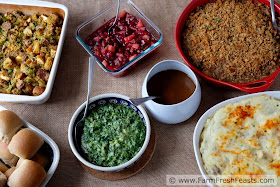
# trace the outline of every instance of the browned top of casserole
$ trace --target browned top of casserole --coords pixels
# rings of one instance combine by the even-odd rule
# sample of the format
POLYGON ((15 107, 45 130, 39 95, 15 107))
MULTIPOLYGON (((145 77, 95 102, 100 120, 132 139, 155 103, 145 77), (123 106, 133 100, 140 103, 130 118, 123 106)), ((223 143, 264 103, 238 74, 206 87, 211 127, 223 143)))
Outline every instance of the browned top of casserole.
POLYGON ((220 0, 208 3, 202 6, 198 7, 191 13, 186 21, 182 36, 182 44, 184 52, 189 58, 192 64, 205 74, 209 76, 222 81, 238 83, 255 81, 263 78, 275 72, 279 67, 279 52, 280 46, 277 31, 273 26, 271 21, 270 8, 262 3, 258 2, 233 0, 220 0))

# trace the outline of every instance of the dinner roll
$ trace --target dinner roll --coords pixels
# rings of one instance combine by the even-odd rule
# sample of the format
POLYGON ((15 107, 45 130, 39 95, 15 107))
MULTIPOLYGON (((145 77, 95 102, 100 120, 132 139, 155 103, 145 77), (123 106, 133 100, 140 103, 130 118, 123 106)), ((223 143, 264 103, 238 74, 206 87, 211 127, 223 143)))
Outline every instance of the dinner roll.
POLYGON ((18 160, 18 157, 14 155, 10 152, 8 148, 8 144, 4 143, 5 142, 0 141, 0 159, 6 164, 10 166, 15 166, 18 160))
POLYGON ((0 161, 0 172, 4 173, 4 172, 8 170, 8 168, 5 164, 0 161))
POLYGON ((37 163, 33 161, 26 159, 21 164, 12 174, 8 179, 8 186, 13 187, 39 187, 39 186, 43 181, 46 176, 46 172, 45 172, 44 168, 37 163))
POLYGON ((26 159, 20 158, 19 157, 18 163, 17 161, 16 168, 17 168, 21 165, 22 161, 26 159))
POLYGON ((7 178, 8 179, 15 170, 17 168, 14 167, 9 168, 5 173, 4 173, 7 178))
POLYGON ((10 151, 12 153, 17 156, 21 158, 28 159, 32 158, 42 145, 43 145, 44 141, 41 137, 31 130, 26 128, 21 130, 15 135, 14 135, 10 143, 9 144, 8 148, 10 151))
POLYGON ((7 179, 5 175, 1 172, 0 173, 0 187, 5 187, 7 182, 7 179))
POLYGON ((8 110, 2 110, 4 111, 0 111, 0 140, 6 143, 8 143, 11 139, 14 134, 15 136, 15 134, 23 124, 22 120, 13 112, 8 110))

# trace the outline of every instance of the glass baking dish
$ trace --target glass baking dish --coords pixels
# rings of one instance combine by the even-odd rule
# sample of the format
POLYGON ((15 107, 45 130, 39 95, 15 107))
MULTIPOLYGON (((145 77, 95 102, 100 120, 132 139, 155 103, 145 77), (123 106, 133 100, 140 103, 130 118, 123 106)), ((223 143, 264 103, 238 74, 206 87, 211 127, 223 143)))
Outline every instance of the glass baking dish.
MULTIPOLYGON (((156 38, 157 42, 144 51, 132 60, 127 63, 120 68, 116 70, 111 70, 105 67, 97 57, 96 60, 100 67, 106 72, 114 76, 121 76, 127 73, 129 69, 135 66, 137 62, 160 46, 162 42, 163 35, 160 29, 147 17, 144 14, 131 0, 120 0, 120 8, 119 12, 125 11, 133 15, 138 19, 141 18, 144 25, 151 34, 156 38)), ((102 11, 96 14, 90 18, 80 25, 78 27, 76 31, 76 38, 78 41, 90 55, 95 56, 94 54, 86 44, 85 41, 87 37, 111 19, 114 18, 117 10, 117 4, 116 2, 102 11)))

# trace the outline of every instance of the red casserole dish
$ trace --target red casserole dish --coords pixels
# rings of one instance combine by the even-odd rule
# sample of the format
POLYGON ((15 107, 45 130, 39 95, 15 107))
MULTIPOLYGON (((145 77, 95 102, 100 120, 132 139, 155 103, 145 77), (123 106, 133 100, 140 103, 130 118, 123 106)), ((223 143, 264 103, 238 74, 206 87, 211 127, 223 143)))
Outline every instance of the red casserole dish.
MULTIPOLYGON (((186 64, 197 74, 208 82, 214 85, 226 88, 233 88, 244 92, 251 93, 260 92, 265 90, 269 88, 273 83, 277 76, 280 72, 280 68, 278 68, 275 72, 268 76, 262 79, 253 82, 241 83, 233 83, 221 81, 208 76, 197 69, 190 61, 183 52, 181 44, 182 35, 182 31, 184 27, 185 23, 186 20, 191 12, 197 7, 212 1, 213 0, 192 0, 190 3, 184 10, 180 16, 177 23, 175 31, 175 37, 176 45, 182 58, 183 58, 186 64)), ((279 15, 280 13, 280 8, 279 4, 275 2, 275 10, 279 15)), ((270 3, 269 0, 256 0, 260 2, 261 2, 270 7, 270 3)))

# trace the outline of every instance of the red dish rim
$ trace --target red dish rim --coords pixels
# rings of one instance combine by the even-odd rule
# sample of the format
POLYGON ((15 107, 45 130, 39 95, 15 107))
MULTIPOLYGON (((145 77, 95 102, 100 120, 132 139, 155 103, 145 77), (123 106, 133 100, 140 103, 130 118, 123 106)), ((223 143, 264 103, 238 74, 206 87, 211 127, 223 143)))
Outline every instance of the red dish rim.
MULTIPOLYGON (((275 72, 268 76, 262 79, 256 81, 244 83, 233 83, 221 81, 208 76, 200 71, 193 65, 189 62, 182 49, 181 42, 181 34, 186 20, 188 16, 195 8, 204 4, 213 1, 211 0, 192 0, 187 6, 182 13, 178 19, 175 31, 175 40, 177 48, 181 56, 184 60, 187 65, 197 74, 204 79, 213 84, 217 86, 221 86, 225 88, 234 88, 244 92, 251 93, 260 92, 265 90, 269 88, 273 83, 277 76, 280 72, 280 68, 278 68, 275 72)), ((270 3, 269 0, 255 0, 263 3, 270 7, 270 3)), ((279 4, 275 2, 275 9, 280 15, 280 8, 279 4)))

